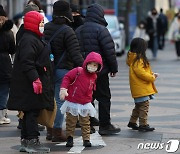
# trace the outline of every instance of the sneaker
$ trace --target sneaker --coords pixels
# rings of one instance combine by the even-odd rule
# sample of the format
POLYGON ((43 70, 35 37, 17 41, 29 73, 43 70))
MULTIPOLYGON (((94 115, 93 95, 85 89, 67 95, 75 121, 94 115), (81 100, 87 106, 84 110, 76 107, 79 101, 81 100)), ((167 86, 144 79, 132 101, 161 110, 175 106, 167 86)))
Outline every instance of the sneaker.
POLYGON ((25 149, 27 153, 49 153, 50 152, 50 148, 44 146, 40 143, 39 139, 32 139, 30 140, 29 140, 26 148, 25 149))
POLYGON ((96 133, 94 132, 96 131, 95 128, 93 126, 90 126, 90 134, 96 133))
POLYGON ((73 141, 73 137, 69 136, 68 136, 67 140, 66 147, 73 147, 73 143, 74 145, 73 141))
POLYGON ((28 143, 28 140, 24 139, 21 139, 21 145, 19 149, 19 152, 26 152, 26 148, 28 143))
POLYGON ((94 117, 90 117, 90 125, 93 126, 99 126, 99 120, 98 119, 94 117))
POLYGON ((102 135, 110 135, 115 134, 120 132, 122 130, 118 127, 113 126, 115 125, 109 124, 111 125, 108 125, 104 127, 100 126, 99 129, 99 134, 102 135))
POLYGON ((11 120, 9 118, 3 117, 0 119, 0 125, 5 124, 10 124, 11 120))
POLYGON ((127 126, 130 128, 132 128, 134 130, 138 130, 139 128, 137 124, 135 123, 133 123, 129 122, 127 126))
POLYGON ((149 124, 145 125, 140 125, 138 130, 141 131, 145 132, 150 131, 154 131, 156 129, 151 127, 148 125, 149 124))
POLYGON ((89 140, 84 140, 83 142, 83 146, 87 147, 91 147, 92 146, 89 140))

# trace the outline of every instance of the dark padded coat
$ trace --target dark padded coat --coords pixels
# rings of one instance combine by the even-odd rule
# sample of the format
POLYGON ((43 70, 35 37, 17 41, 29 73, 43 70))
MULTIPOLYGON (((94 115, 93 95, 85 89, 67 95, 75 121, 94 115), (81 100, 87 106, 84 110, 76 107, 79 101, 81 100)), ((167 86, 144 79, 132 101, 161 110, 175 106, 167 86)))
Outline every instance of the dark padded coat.
POLYGON ((35 63, 44 47, 44 45, 39 36, 33 32, 25 30, 22 39, 19 43, 19 47, 17 47, 17 52, 15 58, 13 72, 13 76, 10 88, 10 94, 7 106, 9 110, 29 111, 30 110, 38 110, 46 108, 46 109, 51 110, 54 108, 54 87, 51 80, 50 75, 48 69, 47 71, 43 73, 39 73, 37 70, 35 63), (37 95, 34 92, 32 83, 39 77, 42 83, 42 94, 37 95))
MULTIPOLYGON (((70 26, 65 25, 66 27, 66 29, 65 29, 61 32, 52 40, 51 45, 53 55, 54 53, 54 58, 55 64, 56 66, 60 58, 63 55, 63 58, 57 67, 57 68, 61 69, 65 69, 70 70, 75 67, 80 66, 82 66, 83 62, 83 58, 80 52, 80 49, 78 40, 75 33, 72 28, 68 27, 70 26), (66 53, 64 55, 63 54, 64 52, 66 53)), ((45 25, 45 32, 44 30, 45 40, 48 42, 53 35, 62 25, 53 23, 54 22, 50 22, 45 25)))
POLYGON ((82 54, 84 58, 91 52, 93 51, 98 53, 101 54, 103 61, 103 68, 102 73, 110 73, 108 72, 114 73, 118 72, 118 68, 115 51, 114 44, 114 43, 110 34, 107 28, 106 29, 107 23, 104 17, 104 12, 101 6, 97 4, 92 4, 88 10, 86 16, 84 25, 80 26, 76 31, 77 36, 80 43, 81 51, 82 54))
POLYGON ((13 22, 9 20, 7 20, 0 28, 0 83, 9 83, 11 78, 12 68, 11 60, 9 54, 14 54, 15 52, 15 44, 13 32, 12 33, 11 29, 13 26, 13 22))

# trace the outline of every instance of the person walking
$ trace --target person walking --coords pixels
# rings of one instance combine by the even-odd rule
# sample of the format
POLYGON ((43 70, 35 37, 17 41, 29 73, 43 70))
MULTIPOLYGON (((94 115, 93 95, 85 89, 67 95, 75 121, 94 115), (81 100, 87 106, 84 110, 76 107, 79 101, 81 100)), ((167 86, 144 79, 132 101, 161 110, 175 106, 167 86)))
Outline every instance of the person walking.
POLYGON ((144 21, 140 21, 138 25, 135 30, 133 37, 134 38, 139 37, 143 39, 148 42, 149 40, 149 36, 146 32, 146 25, 144 21))
POLYGON ((146 20, 146 29, 148 36, 149 34, 150 39, 148 43, 148 47, 151 49, 152 53, 152 59, 155 60, 157 59, 158 47, 158 34, 161 28, 162 28, 161 25, 160 19, 159 19, 157 11, 154 7, 149 14, 149 15, 146 20))
POLYGON ((87 147, 91 147, 90 138, 90 125, 89 116, 93 117, 96 115, 96 111, 94 107, 91 102, 92 98, 93 90, 95 90, 96 84, 97 75, 96 74, 101 71, 102 67, 102 60, 101 55, 95 52, 90 52, 87 56, 84 62, 82 67, 79 67, 75 68, 67 73, 63 79, 60 90, 60 97, 62 100, 66 100, 60 109, 63 114, 66 113, 66 131, 67 141, 66 146, 68 147, 72 147, 73 145, 73 139, 75 128, 78 118, 81 126, 83 141, 83 146, 87 147))
POLYGON ((53 6, 53 10, 52 21, 46 24, 44 33, 45 35, 45 40, 48 41, 58 29, 63 28, 63 30, 58 34, 57 35, 51 43, 51 48, 54 56, 55 70, 55 98, 57 105, 57 110, 56 117, 55 119, 53 128, 47 128, 47 134, 46 139, 48 140, 52 140, 52 142, 61 142, 66 141, 66 137, 63 132, 62 127, 64 116, 59 109, 65 101, 60 100, 59 95, 60 87, 62 80, 64 76, 67 72, 75 67, 80 66, 82 66, 84 60, 80 52, 80 49, 78 41, 76 35, 74 31, 71 27, 67 26, 73 21, 72 13, 70 8, 70 4, 68 2, 61 0, 55 2, 53 6))
POLYGON ((127 59, 126 62, 129 67, 129 79, 131 92, 133 99, 134 97, 135 106, 132 112, 132 113, 128 126, 129 127, 135 130, 144 131, 153 131, 155 128, 149 126, 149 124, 147 123, 149 107, 149 100, 154 98, 154 94, 158 92, 157 91, 154 82, 158 76, 158 74, 157 73, 153 73, 151 69, 150 64, 146 56, 147 44, 147 43, 144 39, 140 38, 134 38, 131 43, 130 45, 130 49, 127 55, 127 59), (139 128, 138 126, 136 122, 138 122, 137 121, 139 117, 139 128))
POLYGON ((104 17, 104 12, 103 7, 96 3, 91 5, 87 8, 87 15, 86 13, 85 23, 76 30, 76 32, 81 48, 81 54, 82 54, 84 58, 92 51, 96 52, 100 54, 101 54, 103 61, 103 68, 100 74, 98 74, 96 91, 94 92, 93 96, 99 103, 99 133, 102 135, 107 135, 114 134, 120 132, 120 128, 116 127, 115 126, 111 124, 110 111, 111 103, 110 98, 111 100, 111 94, 109 86, 109 75, 108 77, 109 73, 111 77, 115 77, 117 72, 118 72, 118 67, 115 50, 114 45, 114 43, 110 34, 107 28, 106 29, 107 23, 104 17))
POLYGON ((165 35, 168 29, 168 21, 167 16, 163 13, 163 9, 162 8, 160 9, 159 18, 161 26, 159 29, 158 36, 158 43, 159 49, 163 50, 163 49, 165 45, 165 35))
POLYGON ((54 86, 51 77, 52 72, 50 59, 48 54, 45 58, 45 62, 39 61, 41 56, 45 57, 42 53, 44 46, 44 44, 41 39, 43 35, 44 25, 43 16, 39 13, 35 11, 31 11, 26 13, 24 17, 24 33, 21 39, 17 45, 17 50, 16 54, 13 68, 12 79, 10 87, 10 91, 8 103, 7 105, 9 110, 13 110, 22 111, 24 114, 22 121, 21 138, 21 146, 19 150, 21 152, 33 153, 50 152, 50 148, 44 146, 40 144, 39 138, 40 134, 38 130, 37 118, 39 114, 40 110, 45 109, 53 111, 54 107, 54 86), (41 64, 48 63, 47 65, 41 65, 41 64), (49 58, 49 63, 47 60, 49 58))
POLYGON ((176 16, 171 24, 170 29, 169 27, 168 38, 172 43, 176 44, 175 45, 176 52, 177 58, 177 60, 180 60, 180 13, 178 13, 177 16, 176 16))
POLYGON ((9 53, 11 55, 15 53, 15 42, 13 33, 11 30, 13 26, 13 22, 7 18, 6 12, 4 10, 2 5, 0 5, 0 125, 3 124, 8 124, 12 121, 7 117, 7 102, 9 93, 10 81, 10 80, 12 76, 12 65, 10 57, 9 53))

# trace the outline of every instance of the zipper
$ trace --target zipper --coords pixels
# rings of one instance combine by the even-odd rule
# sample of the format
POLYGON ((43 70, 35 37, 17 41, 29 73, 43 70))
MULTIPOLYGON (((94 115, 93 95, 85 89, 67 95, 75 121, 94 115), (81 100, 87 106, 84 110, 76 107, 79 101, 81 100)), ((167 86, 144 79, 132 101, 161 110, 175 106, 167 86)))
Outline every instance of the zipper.
POLYGON ((76 92, 77 88, 76 86, 73 92, 72 96, 73 98, 76 92))

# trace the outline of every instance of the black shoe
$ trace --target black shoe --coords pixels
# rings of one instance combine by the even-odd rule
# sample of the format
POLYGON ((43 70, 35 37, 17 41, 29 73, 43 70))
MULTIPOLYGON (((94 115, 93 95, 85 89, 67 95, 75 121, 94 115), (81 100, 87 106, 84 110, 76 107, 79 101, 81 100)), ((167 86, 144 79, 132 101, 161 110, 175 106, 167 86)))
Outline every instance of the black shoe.
POLYGON ((94 117, 90 117, 90 125, 93 126, 99 126, 99 120, 98 119, 94 117))
POLYGON ((38 124, 38 130, 40 131, 44 131, 45 130, 45 126, 38 124))
POLYGON ((138 130, 139 128, 137 124, 135 123, 133 123, 129 122, 127 126, 130 128, 132 128, 134 130, 138 130))
POLYGON ((84 140, 83 142, 83 146, 87 147, 91 147, 92 146, 89 140, 84 140))
POLYGON ((74 137, 68 136, 67 140, 66 147, 73 147, 73 138, 74 137))
POLYGON ((90 126, 90 134, 96 133, 94 132, 96 131, 95 128, 93 126, 90 126))
POLYGON ((113 126, 115 125, 109 124, 111 125, 108 125, 104 127, 100 126, 99 129, 99 134, 102 135, 109 135, 118 133, 122 130, 120 128, 113 126))
POLYGON ((150 131, 154 131, 156 129, 151 127, 148 125, 149 124, 145 125, 140 125, 138 130, 141 131, 145 132, 150 131))
POLYGON ((76 124, 76 128, 81 128, 79 121, 79 119, 76 124))

